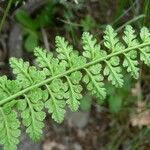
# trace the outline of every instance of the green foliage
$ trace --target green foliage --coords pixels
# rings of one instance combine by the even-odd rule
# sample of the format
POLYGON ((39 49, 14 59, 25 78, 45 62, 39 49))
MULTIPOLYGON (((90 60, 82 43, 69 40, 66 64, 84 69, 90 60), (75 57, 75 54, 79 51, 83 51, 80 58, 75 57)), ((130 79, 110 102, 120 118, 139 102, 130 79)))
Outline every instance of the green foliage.
POLYGON ((83 28, 84 31, 89 31, 93 29, 95 26, 96 28, 96 22, 92 16, 88 15, 86 15, 84 19, 81 20, 81 24, 83 28))
POLYGON ((143 25, 149 26, 150 24, 149 20, 150 12, 150 0, 144 0, 143 5, 143 12, 142 12, 145 16, 143 20, 141 21, 143 21, 143 25))
POLYGON ((102 56, 107 54, 105 53, 107 52, 102 51, 99 44, 97 44, 97 41, 93 36, 92 34, 91 36, 89 32, 84 32, 82 37, 83 49, 84 49, 83 56, 90 60, 90 59, 93 60, 98 59, 102 54, 102 56))
POLYGON ((92 98, 90 94, 86 94, 88 95, 83 95, 85 96, 81 99, 80 104, 80 109, 83 111, 88 111, 88 113, 91 109, 92 102, 92 98))
POLYGON ((80 103, 79 101, 82 97, 81 93, 82 89, 82 87, 83 86, 79 85, 80 79, 81 81, 82 76, 81 72, 77 71, 73 73, 69 76, 71 77, 66 76, 67 81, 66 83, 67 91, 65 95, 66 100, 67 99, 66 103, 68 104, 70 109, 73 111, 77 111, 79 107, 80 103))
POLYGON ((116 113, 119 112, 122 106, 122 99, 119 99, 121 98, 117 95, 113 95, 115 96, 111 96, 108 100, 109 106, 109 108, 112 113, 116 113))
POLYGON ((117 50, 120 50, 121 46, 120 48, 120 45, 118 47, 119 42, 120 43, 118 37, 117 39, 117 34, 114 30, 109 24, 106 28, 105 32, 103 33, 105 33, 104 37, 105 41, 104 44, 107 48, 113 52, 117 50))
MULTIPOLYGON (((57 54, 55 56, 50 52, 39 47, 35 48, 34 52, 38 66, 38 69, 34 66, 30 66, 29 62, 22 61, 24 59, 12 58, 10 60, 10 65, 13 71, 16 76, 16 80, 10 80, 5 76, 0 77, 0 142, 4 147, 5 150, 17 150, 16 146, 18 143, 18 137, 20 134, 19 122, 15 111, 20 109, 21 115, 21 121, 27 129, 26 131, 33 140, 38 140, 41 138, 45 115, 44 109, 46 108, 56 122, 60 123, 64 120, 66 107, 68 106, 72 111, 77 111, 80 105, 80 101, 82 97, 83 82, 87 90, 97 97, 97 98, 101 103, 105 99, 107 92, 104 86, 104 79, 108 79, 111 83, 117 87, 122 87, 124 74, 122 71, 125 66, 134 78, 138 78, 138 60, 137 56, 140 55, 140 60, 149 66, 150 54, 150 35, 149 30, 145 27, 142 28, 140 34, 140 40, 136 39, 135 32, 132 27, 128 25, 125 29, 123 40, 120 40, 117 36, 117 34, 111 26, 106 27, 104 38, 104 45, 100 46, 95 38, 87 32, 83 33, 82 39, 83 47, 82 55, 77 51, 62 37, 56 36, 56 50, 57 54), (14 121, 17 125, 12 126, 14 121), (106 47, 107 51, 102 50, 106 47)), ((110 103, 113 111, 118 111, 121 103, 117 101, 111 105, 112 100, 110 103), (118 110, 113 110, 116 103, 117 104, 118 110)), ((85 87, 84 91, 86 91, 85 87)))
POLYGON ((35 47, 37 47, 39 40, 39 39, 37 35, 38 34, 29 34, 26 39, 24 45, 25 49, 29 52, 32 52, 35 47))
POLYGON ((28 12, 24 10, 19 10, 16 12, 16 16, 17 22, 18 20, 20 24, 27 28, 32 30, 36 30, 42 27, 48 26, 49 25, 53 25, 54 23, 54 12, 55 14, 54 4, 51 2, 47 2, 47 4, 40 12, 36 17, 37 18, 32 18, 28 12))
MULTIPOLYGON (((150 58, 149 60, 150 56, 150 48, 147 46, 148 47, 140 48, 140 58, 143 62, 144 61, 145 64, 149 66, 150 66, 150 58)), ((150 33, 146 27, 143 27, 141 30, 141 31, 140 35, 143 42, 147 42, 150 41, 150 33)))
POLYGON ((16 14, 16 18, 21 24, 27 28, 34 30, 36 30, 38 25, 37 23, 39 23, 37 21, 32 19, 27 11, 23 10, 18 10, 16 14))
MULTIPOLYGON (((13 108, 15 105, 17 101, 13 99, 12 100, 12 101, 8 103, 7 103, 0 107, 0 144, 4 145, 4 150, 17 149, 17 146, 16 146, 19 142, 18 138, 20 135, 20 123, 17 117, 17 114, 13 108)), ((14 94, 20 91, 21 89, 21 87, 18 81, 16 80, 8 80, 6 76, 2 76, 1 78, 0 76, 0 99, 2 99, 6 98, 12 94, 14 94)))
MULTIPOLYGON (((91 66, 87 68, 84 68, 84 69, 86 72, 85 77, 84 75, 83 80, 87 85, 87 89, 92 92, 92 94, 97 96, 98 98, 103 99, 104 99, 106 95, 105 88, 103 87, 104 85, 102 81, 103 81, 103 77, 101 73, 102 67, 100 63, 98 63, 96 64, 91 66)), ((83 56, 88 59, 88 61, 96 60, 102 56, 106 55, 105 54, 105 52, 101 51, 100 46, 101 45, 97 44, 97 40, 93 38, 94 37, 87 32, 84 32, 82 37, 83 43, 83 50, 84 48, 83 56)))
MULTIPOLYGON (((131 74, 134 78, 138 78, 139 75, 138 72, 139 71, 137 57, 137 51, 133 50, 135 51, 131 51, 125 54, 124 53, 125 57, 123 64, 124 67, 127 67, 127 71, 130 72, 131 72, 131 74)), ((135 32, 131 26, 127 26, 125 29, 124 34, 125 32, 125 37, 124 35, 123 39, 127 45, 129 47, 130 47, 134 46, 138 44, 138 42, 136 38, 136 35, 134 34, 135 32)))
POLYGON ((45 107, 48 109, 49 113, 52 113, 52 117, 56 122, 61 123, 63 121, 65 113, 64 106, 65 108, 65 101, 63 99, 64 93, 65 95, 63 88, 64 88, 61 79, 56 79, 55 81, 54 79, 50 85, 46 85, 48 91, 50 96, 50 99, 49 97, 45 104, 45 107))
POLYGON ((18 101, 17 108, 22 111, 21 114, 22 121, 24 126, 28 128, 27 129, 26 132, 29 133, 30 137, 34 140, 39 140, 41 137, 42 133, 42 129, 44 126, 43 120, 44 120, 46 115, 44 114, 46 113, 41 110, 44 108, 44 104, 42 100, 43 100, 43 91, 41 89, 37 88, 35 89, 30 91, 28 94, 24 95, 24 99, 20 99, 22 100, 18 101))
POLYGON ((45 7, 37 14, 35 18, 32 18, 30 14, 27 11, 23 10, 18 10, 16 13, 16 18, 19 23, 23 26, 25 37, 24 44, 24 48, 29 52, 33 52, 33 49, 38 46, 40 40, 39 31, 42 28, 48 26, 53 26, 54 24, 54 20, 55 8, 53 2, 48 1, 45 7))
POLYGON ((4 108, 0 108, 0 144, 4 145, 4 150, 9 150, 13 149, 13 150, 17 149, 17 144, 19 143, 19 139, 18 138, 20 135, 20 123, 18 119, 17 118, 17 113, 15 111, 11 110, 5 110, 5 106, 2 107, 4 108))
POLYGON ((131 79, 132 79, 130 74, 124 76, 124 81, 125 83, 123 87, 121 88, 116 88, 110 84, 111 83, 106 84, 107 96, 108 94, 107 98, 107 102, 109 107, 110 112, 114 114, 118 115, 120 114, 119 112, 123 109, 121 108, 126 108, 124 107, 128 106, 130 107, 132 102, 133 102, 134 99, 131 93, 131 89, 132 85, 131 79))
POLYGON ((112 84, 116 86, 117 87, 122 87, 123 83, 123 75, 121 73, 122 69, 121 71, 122 68, 118 65, 120 65, 120 61, 119 57, 115 56, 113 57, 107 61, 105 61, 107 65, 106 66, 104 70, 104 75, 108 76, 108 80, 112 82, 112 84))

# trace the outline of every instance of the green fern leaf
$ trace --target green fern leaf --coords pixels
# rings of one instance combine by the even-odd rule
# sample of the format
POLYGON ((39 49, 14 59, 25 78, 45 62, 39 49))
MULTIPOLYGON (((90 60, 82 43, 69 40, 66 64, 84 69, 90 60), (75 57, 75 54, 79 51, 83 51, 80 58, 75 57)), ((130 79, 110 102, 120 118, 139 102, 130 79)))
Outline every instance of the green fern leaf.
POLYGON ((10 65, 12 69, 13 67, 13 73, 16 74, 17 74, 17 80, 21 82, 24 87, 26 87, 32 84, 33 81, 32 80, 29 74, 28 75, 29 62, 25 62, 21 59, 11 58, 10 61, 10 65))
MULTIPOLYGON (((8 97, 15 93, 20 91, 22 88, 20 84, 17 80, 8 80, 6 76, 2 76, 4 77, 0 77, 0 94, 1 92, 0 97, 0 99, 3 99, 8 97)), ((5 104, 5 113, 6 111, 10 112, 11 111, 13 106, 15 105, 17 101, 14 99, 10 102, 5 104)))
POLYGON ((50 96, 46 102, 45 105, 46 108, 48 109, 49 113, 52 113, 52 117, 56 122, 61 123, 64 119, 65 111, 64 106, 65 108, 65 101, 63 100, 64 96, 63 84, 61 80, 60 79, 56 79, 55 81, 54 79, 50 85, 46 85, 46 87, 48 91, 50 96))
MULTIPOLYGON (((143 61, 146 65, 150 66, 150 46, 147 46, 143 48, 140 48, 140 57, 141 61, 143 61)), ((149 30, 145 27, 144 26, 141 30, 140 35, 142 42, 146 42, 145 43, 149 41, 150 41, 150 34, 149 30)))
POLYGON ((89 33, 88 32, 84 32, 82 36, 83 50, 84 48, 83 56, 91 60, 94 60, 99 58, 100 56, 101 58, 101 49, 99 44, 97 44, 97 40, 89 33))
POLYGON ((56 50, 58 53, 58 57, 60 60, 64 60, 66 63, 67 67, 68 67, 72 66, 72 62, 70 61, 72 61, 70 57, 71 57, 71 55, 73 52, 73 47, 70 45, 69 44, 66 40, 65 42, 65 38, 58 36, 57 36, 55 40, 56 42, 56 48, 57 46, 56 50))
POLYGON ((113 82, 111 83, 117 87, 122 87, 123 85, 123 75, 121 73, 122 70, 120 66, 119 67, 120 62, 119 57, 115 56, 110 59, 111 60, 105 61, 106 62, 106 66, 104 70, 104 75, 107 76, 108 76, 108 80, 111 81, 113 82))
MULTIPOLYGON (((124 54, 125 58, 123 64, 124 67, 127 67, 127 71, 132 73, 130 74, 136 79, 137 79, 139 75, 138 71, 139 72, 137 57, 137 51, 135 50, 133 50, 125 54, 124 52, 124 54)), ((124 37, 123 35, 123 40, 124 40, 128 47, 130 47, 138 45, 138 42, 136 38, 135 32, 132 27, 133 26, 127 25, 125 28, 124 34, 126 35, 124 37)))
POLYGON ((17 150, 17 144, 19 143, 18 136, 19 138, 21 131, 20 133, 19 127, 20 129, 20 123, 18 119, 17 118, 17 114, 16 112, 11 110, 9 111, 8 112, 7 106, 4 105, 2 109, 2 107, 0 107, 0 144, 4 145, 4 150, 17 150))
POLYGON ((113 51, 111 52, 119 51, 121 47, 120 48, 121 44, 122 43, 120 43, 118 38, 117 37, 117 32, 115 32, 113 28, 109 25, 105 28, 107 29, 103 32, 105 33, 104 38, 105 42, 104 40, 104 44, 109 50, 113 51))
POLYGON ((41 89, 37 88, 37 89, 31 91, 25 95, 24 96, 25 98, 20 100, 17 105, 18 107, 22 112, 21 111, 21 116, 23 120, 22 121, 23 123, 27 128, 26 132, 29 133, 30 137, 34 140, 39 140, 41 138, 42 134, 42 129, 44 126, 44 125, 43 121, 46 115, 44 114, 46 113, 41 110, 44 108, 44 103, 42 101, 42 97, 43 99, 42 93, 43 93, 41 89))
POLYGON ((56 48, 57 46, 56 50, 58 53, 58 57, 61 61, 62 59, 62 63, 67 65, 65 66, 69 68, 74 68, 82 65, 86 63, 86 59, 84 57, 80 56, 79 57, 78 51, 73 50, 73 49, 72 45, 69 45, 67 41, 64 41, 66 40, 62 37, 58 36, 56 38, 56 48))
POLYGON ((65 98, 67 99, 66 103, 67 103, 72 111, 77 111, 79 107, 80 103, 79 101, 82 97, 81 93, 82 89, 82 87, 83 86, 79 85, 80 79, 81 81, 82 76, 81 72, 77 71, 73 73, 69 76, 66 76, 67 81, 66 84, 68 90, 67 90, 65 94, 65 98))
POLYGON ((12 58, 10 60, 10 65, 13 70, 13 73, 17 75, 17 80, 21 82, 21 84, 25 87, 32 85, 41 81, 45 79, 46 77, 44 72, 42 71, 37 70, 36 67, 32 66, 29 66, 29 62, 24 62, 22 59, 12 58))
MULTIPOLYGON (((56 50, 58 53, 58 57, 62 63, 65 62, 67 68, 74 68, 80 66, 81 66, 86 63, 86 59, 84 57, 80 56, 79 55, 77 51, 73 51, 73 47, 70 45, 68 43, 64 38, 57 36, 56 39, 56 44, 57 48, 56 50)), ((78 85, 81 79, 82 75, 79 71, 73 73, 69 76, 65 76, 67 81, 65 84, 66 84, 67 90, 65 95, 67 100, 66 102, 69 106, 69 107, 72 111, 76 111, 79 107, 80 103, 79 101, 82 97, 81 93, 80 95, 82 89, 81 85, 78 85)))
POLYGON ((10 93, 7 89, 6 87, 7 81, 7 77, 6 76, 2 76, 1 78, 0 76, 0 99, 2 99, 6 98, 9 94, 10 93))
POLYGON ((84 68, 86 72, 86 74, 83 79, 83 80, 87 85, 87 89, 92 92, 92 94, 99 98, 101 99, 99 100, 103 100, 106 96, 106 92, 104 86, 103 88, 104 84, 102 81, 103 81, 103 77, 104 76, 100 75, 101 69, 101 65, 99 64, 96 65, 92 66, 86 69, 87 68, 84 68))
MULTIPOLYGON (((102 81, 103 81, 103 76, 101 75, 100 74, 102 67, 100 64, 96 64, 98 65, 94 65, 88 68, 84 68, 86 74, 83 79, 83 80, 87 85, 87 89, 92 92, 92 94, 97 96, 98 98, 103 99, 105 98, 106 94, 105 88, 103 87, 104 85, 102 81)), ((102 49, 101 51, 100 46, 101 45, 97 44, 97 40, 91 35, 87 32, 84 32, 82 36, 83 50, 84 48, 83 55, 83 56, 87 58, 89 61, 99 59, 97 58, 102 57, 106 56, 106 54, 102 49)))
POLYGON ((132 73, 131 74, 136 80, 139 76, 139 71, 137 57, 137 52, 135 51, 131 51, 126 54, 124 54, 125 56, 125 58, 123 62, 123 66, 126 67, 127 67, 127 71, 132 73))
POLYGON ((144 42, 149 42, 150 40, 150 33, 148 29, 149 28, 144 27, 141 29, 140 36, 141 40, 144 42))
POLYGON ((130 47, 138 45, 138 42, 136 38, 135 31, 136 30, 133 30, 132 26, 128 25, 125 27, 124 35, 125 33, 125 36, 123 36, 123 40, 124 40, 128 47, 130 47))
POLYGON ((140 49, 140 57, 141 61, 143 61, 146 65, 150 66, 150 48, 148 45, 147 47, 141 48, 140 49))
POLYGON ((38 47, 36 49, 35 47, 34 54, 36 56, 36 60, 39 65, 39 67, 44 68, 48 68, 48 69, 50 73, 48 74, 53 76, 54 72, 53 74, 53 67, 51 62, 53 57, 53 54, 49 52, 48 54, 47 51, 42 49, 43 48, 38 47))

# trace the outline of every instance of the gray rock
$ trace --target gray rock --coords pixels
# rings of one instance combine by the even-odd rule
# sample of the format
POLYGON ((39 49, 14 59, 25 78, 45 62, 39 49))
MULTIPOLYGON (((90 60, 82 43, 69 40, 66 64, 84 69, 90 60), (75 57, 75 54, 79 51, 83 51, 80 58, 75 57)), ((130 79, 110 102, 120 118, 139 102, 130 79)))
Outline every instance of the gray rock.
POLYGON ((40 141, 39 143, 37 142, 32 142, 34 141, 30 139, 27 134, 22 134, 21 141, 18 147, 18 150, 33 150, 31 149, 36 150, 42 150, 40 141))
POLYGON ((87 112, 81 112, 83 111, 76 112, 72 112, 68 110, 67 113, 66 117, 68 121, 70 126, 72 127, 83 128, 88 124, 89 120, 89 114, 91 113, 87 112))

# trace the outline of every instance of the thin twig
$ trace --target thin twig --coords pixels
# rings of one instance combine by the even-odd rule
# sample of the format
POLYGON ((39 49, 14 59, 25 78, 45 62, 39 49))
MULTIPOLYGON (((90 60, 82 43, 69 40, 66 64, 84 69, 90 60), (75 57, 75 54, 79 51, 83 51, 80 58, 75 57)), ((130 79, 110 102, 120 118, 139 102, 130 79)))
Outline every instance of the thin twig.
MULTIPOLYGON (((117 18, 111 23, 112 26, 126 15, 132 8, 132 6, 130 6, 126 11, 117 18)), ((137 2, 136 1, 132 4, 135 5, 137 2)))
POLYGON ((43 40, 45 47, 49 52, 50 50, 50 48, 47 35, 45 30, 42 28, 41 27, 42 37, 43 35, 43 40))
POLYGON ((7 15, 12 3, 12 0, 9 0, 8 4, 5 11, 4 10, 4 14, 0 23, 0 33, 1 33, 3 25, 7 15))
POLYGON ((83 25, 75 23, 62 19, 58 17, 57 20, 58 20, 66 24, 67 24, 77 27, 83 27, 83 25))
POLYGON ((127 25, 132 23, 140 19, 146 17, 144 16, 146 15, 142 14, 140 15, 136 17, 135 17, 124 24, 117 29, 116 32, 118 32, 119 31, 127 25))
MULTIPOLYGON (((14 21, 10 15, 8 14, 7 13, 7 17, 10 21, 14 22, 14 21)), ((0 12, 3 13, 4 13, 4 9, 0 7, 0 12)))

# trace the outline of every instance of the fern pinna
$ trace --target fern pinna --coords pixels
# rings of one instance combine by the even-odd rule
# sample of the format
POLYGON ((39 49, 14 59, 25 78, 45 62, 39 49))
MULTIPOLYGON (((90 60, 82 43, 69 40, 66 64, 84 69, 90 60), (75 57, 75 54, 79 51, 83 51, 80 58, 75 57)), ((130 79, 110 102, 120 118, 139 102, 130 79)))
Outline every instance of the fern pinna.
POLYGON ((138 56, 146 65, 150 66, 150 31, 145 26, 141 29, 139 38, 137 38, 134 30, 130 25, 126 26, 122 39, 118 38, 116 33, 112 27, 108 25, 104 33, 104 43, 101 48, 94 36, 87 32, 84 32, 82 38, 83 51, 82 55, 77 51, 62 37, 56 36, 56 47, 57 57, 54 57, 53 53, 47 51, 40 48, 35 48, 34 52, 38 65, 38 69, 34 66, 30 66, 29 62, 26 62, 21 59, 14 58, 10 58, 10 65, 13 70, 13 72, 16 76, 16 80, 10 80, 5 76, 0 77, 0 144, 4 145, 4 150, 16 150, 19 142, 20 130, 21 123, 26 127, 26 131, 33 140, 39 140, 42 134, 42 130, 44 126, 44 121, 46 114, 44 111, 46 108, 56 122, 60 123, 64 120, 65 112, 65 108, 68 107, 73 111, 79 110, 80 100, 82 97, 82 84, 84 83, 89 91, 96 96, 99 101, 105 99, 107 92, 104 85, 104 77, 107 77, 109 81, 111 81, 114 86, 119 87, 123 87, 123 78, 122 69, 125 68, 130 72, 133 77, 137 79, 139 75, 138 60, 138 56), (103 50, 104 47, 107 50, 103 50), (121 55, 122 61, 120 58, 121 55))

